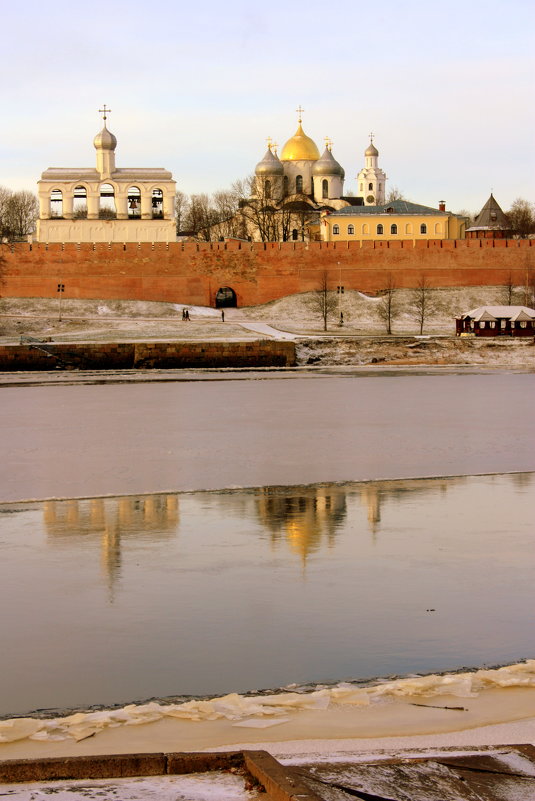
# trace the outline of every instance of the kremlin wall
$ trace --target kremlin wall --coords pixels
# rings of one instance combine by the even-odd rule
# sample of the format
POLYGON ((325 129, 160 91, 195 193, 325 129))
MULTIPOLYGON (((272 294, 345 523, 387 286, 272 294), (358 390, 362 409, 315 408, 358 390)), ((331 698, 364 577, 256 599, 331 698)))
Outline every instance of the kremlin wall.
POLYGON ((424 274, 431 287, 443 287, 524 284, 535 269, 535 240, 490 239, 329 242, 293 242, 253 243, 237 241, 210 243, 65 243, 0 245, 1 295, 5 297, 57 297, 57 283, 65 284, 64 298, 145 300, 214 306, 217 289, 227 286, 235 290, 238 307, 262 304, 285 296, 319 289, 326 271, 329 287, 335 290, 340 283, 346 290, 358 290, 372 294, 385 287, 390 273, 399 288, 415 287, 424 274))

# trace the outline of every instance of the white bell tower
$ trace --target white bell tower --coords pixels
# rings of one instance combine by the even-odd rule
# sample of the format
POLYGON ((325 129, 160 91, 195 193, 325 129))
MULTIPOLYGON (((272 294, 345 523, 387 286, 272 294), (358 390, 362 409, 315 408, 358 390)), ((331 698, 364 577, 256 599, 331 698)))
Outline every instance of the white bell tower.
POLYGON ((373 142, 374 134, 370 133, 370 144, 365 151, 365 166, 359 173, 357 177, 358 185, 357 196, 362 197, 364 201, 364 205, 375 206, 384 204, 386 196, 386 183, 387 177, 383 170, 378 166, 378 159, 379 153, 373 142))

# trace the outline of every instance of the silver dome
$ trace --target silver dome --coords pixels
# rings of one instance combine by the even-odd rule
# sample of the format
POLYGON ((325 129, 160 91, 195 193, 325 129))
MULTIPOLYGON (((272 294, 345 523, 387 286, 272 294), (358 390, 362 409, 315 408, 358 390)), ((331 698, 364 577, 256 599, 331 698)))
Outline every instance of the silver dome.
POLYGON ((268 149, 262 160, 256 165, 255 172, 256 176, 265 175, 280 176, 284 175, 284 168, 278 157, 268 147, 268 149))
POLYGON ((345 172, 341 165, 334 159, 330 150, 326 148, 320 159, 316 161, 312 169, 312 176, 338 176, 343 179, 345 176, 345 172))

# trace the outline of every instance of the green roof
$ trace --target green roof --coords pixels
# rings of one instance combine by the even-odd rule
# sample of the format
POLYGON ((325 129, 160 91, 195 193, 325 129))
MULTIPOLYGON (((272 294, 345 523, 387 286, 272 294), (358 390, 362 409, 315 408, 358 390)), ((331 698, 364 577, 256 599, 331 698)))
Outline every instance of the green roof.
POLYGON ((450 212, 443 212, 438 209, 417 204, 403 200, 396 200, 387 204, 376 206, 352 206, 343 208, 331 213, 329 217, 338 216, 351 216, 391 214, 424 215, 442 215, 447 216, 450 212))

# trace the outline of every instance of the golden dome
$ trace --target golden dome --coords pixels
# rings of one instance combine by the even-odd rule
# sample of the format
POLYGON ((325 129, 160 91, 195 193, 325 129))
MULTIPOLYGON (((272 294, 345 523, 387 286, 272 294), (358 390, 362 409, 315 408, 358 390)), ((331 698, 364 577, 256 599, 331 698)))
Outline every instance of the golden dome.
POLYGON ((305 134, 300 123, 299 124, 297 130, 293 137, 288 140, 283 147, 280 159, 282 161, 310 160, 315 161, 319 159, 320 155, 317 147, 313 140, 305 134))

